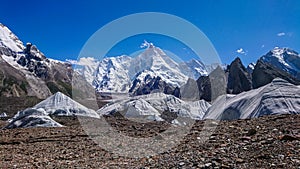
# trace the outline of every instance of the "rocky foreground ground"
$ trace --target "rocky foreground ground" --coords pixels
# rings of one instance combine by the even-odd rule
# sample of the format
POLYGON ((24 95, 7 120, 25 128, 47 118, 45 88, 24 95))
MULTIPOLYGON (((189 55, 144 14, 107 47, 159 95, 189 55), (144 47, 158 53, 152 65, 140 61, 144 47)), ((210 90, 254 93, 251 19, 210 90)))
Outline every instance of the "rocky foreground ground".
MULTIPOLYGON (((227 122, 221 121, 213 133, 206 142, 201 141, 200 134, 204 125, 204 121, 197 121, 194 125, 189 134, 182 140, 178 146, 163 153, 141 158, 135 158, 121 157, 105 150, 99 146, 87 135, 79 124, 76 119, 70 118, 60 119, 56 119, 68 127, 60 128, 32 128, 20 129, 0 130, 0 168, 300 168, 300 115, 282 115, 278 116, 270 116, 248 120, 239 120, 227 122)), ((171 125, 162 122, 143 125, 125 120, 112 118, 108 118, 114 128, 130 136, 143 137, 158 135, 171 125)), ((1 121, 0 126, 4 126, 5 122, 1 121)))

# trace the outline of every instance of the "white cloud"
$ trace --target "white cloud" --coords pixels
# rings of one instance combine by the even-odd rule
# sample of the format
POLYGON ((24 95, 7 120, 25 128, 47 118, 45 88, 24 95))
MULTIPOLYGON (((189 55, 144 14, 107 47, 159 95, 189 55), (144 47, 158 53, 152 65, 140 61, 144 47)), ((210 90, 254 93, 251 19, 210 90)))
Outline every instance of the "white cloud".
POLYGON ((244 55, 247 55, 247 51, 246 51, 242 48, 240 48, 236 50, 236 53, 244 55))
POLYGON ((280 37, 282 36, 285 36, 287 34, 285 32, 281 32, 276 35, 280 37))
POLYGON ((147 42, 145 39, 144 41, 140 46, 140 48, 146 48, 144 47, 148 48, 154 45, 152 44, 154 43, 147 42))
POLYGON ((78 62, 78 60, 74 60, 66 59, 66 62, 68 62, 75 65, 86 66, 90 65, 95 64, 96 61, 95 58, 91 57, 82 57, 84 58, 80 58, 78 62))
POLYGON ((265 46, 264 43, 261 47, 262 48, 266 47, 265 46))

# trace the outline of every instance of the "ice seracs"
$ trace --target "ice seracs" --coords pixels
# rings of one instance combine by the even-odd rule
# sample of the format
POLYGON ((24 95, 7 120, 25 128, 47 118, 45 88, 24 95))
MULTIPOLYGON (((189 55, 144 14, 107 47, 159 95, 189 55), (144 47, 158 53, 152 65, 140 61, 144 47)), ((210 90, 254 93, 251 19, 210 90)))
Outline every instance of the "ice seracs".
POLYGON ((272 82, 268 84, 257 89, 241 93, 237 95, 225 95, 221 96, 214 102, 205 115, 204 119, 232 120, 236 119, 240 119, 253 118, 260 117, 265 115, 284 114, 300 114, 300 86, 293 85, 284 80, 279 78, 275 78, 272 82))
POLYGON ((59 116, 84 116, 88 117, 99 118, 99 116, 94 110, 86 108, 86 107, 73 100, 69 97, 60 92, 57 92, 57 93, 51 96, 50 97, 34 106, 33 108, 37 109, 41 109, 45 110, 47 114, 59 116))
POLYGON ((31 108, 27 109, 17 113, 13 118, 9 120, 9 124, 6 126, 5 127, 6 129, 19 128, 41 127, 62 127, 64 126, 60 124, 53 120, 49 115, 44 109, 40 109, 31 108))
POLYGON ((62 127, 62 125, 53 120, 50 116, 76 116, 96 118, 101 118, 94 110, 86 108, 86 107, 78 103, 62 93, 58 92, 31 108, 26 109, 17 113, 13 118, 9 119, 9 124, 5 127, 8 128, 31 127, 62 127))
POLYGON ((161 93, 153 93, 146 95, 138 96, 126 99, 113 102, 106 105, 97 111, 101 115, 113 115, 117 113, 121 113, 124 116, 128 118, 144 118, 150 120, 160 121, 165 120, 169 120, 170 117, 165 116, 164 113, 168 114, 172 116, 183 117, 200 120, 204 115, 206 111, 211 105, 207 102, 202 100, 193 102, 186 102, 179 99, 172 95, 168 95, 161 93))
POLYGON ((0 114, 0 119, 3 118, 5 118, 9 116, 4 112, 0 114))

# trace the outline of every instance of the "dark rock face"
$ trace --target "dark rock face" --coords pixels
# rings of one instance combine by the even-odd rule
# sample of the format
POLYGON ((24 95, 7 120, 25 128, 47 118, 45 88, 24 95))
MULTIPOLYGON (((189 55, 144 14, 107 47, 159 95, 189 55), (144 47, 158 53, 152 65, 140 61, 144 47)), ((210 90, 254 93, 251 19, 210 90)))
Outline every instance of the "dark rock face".
POLYGON ((219 66, 209 74, 209 77, 211 85, 211 99, 212 101, 216 99, 218 97, 222 95, 226 94, 227 79, 225 71, 219 66))
POLYGON ((258 88, 267 84, 277 77, 281 78, 293 84, 298 85, 300 84, 300 80, 298 80, 290 74, 275 67, 269 63, 264 62, 260 59, 261 60, 258 60, 256 65, 253 71, 252 76, 253 88, 258 88))
POLYGON ((247 67, 246 69, 248 73, 248 74, 252 75, 255 65, 255 63, 250 63, 247 67))
POLYGON ((197 81, 197 83, 199 91, 199 95, 200 99, 203 99, 210 102, 211 101, 215 100, 218 97, 224 94, 226 94, 226 90, 227 82, 225 71, 220 67, 218 66, 215 70, 210 73, 209 76, 201 76, 197 81))
POLYGON ((180 90, 176 87, 174 87, 168 84, 164 81, 163 82, 159 76, 155 77, 147 76, 143 79, 145 80, 142 82, 138 79, 133 80, 133 84, 129 91, 132 95, 136 96, 137 95, 143 95, 152 93, 157 92, 161 92, 167 94, 171 94, 177 97, 179 97, 180 93, 180 90))
POLYGON ((197 81, 196 81, 193 79, 189 78, 186 84, 180 88, 180 98, 184 100, 199 100, 200 98, 200 96, 199 91, 200 91, 198 87, 197 81))
POLYGON ((229 65, 228 70, 229 73, 228 76, 227 93, 232 94, 238 94, 244 91, 248 91, 252 89, 252 83, 251 76, 247 71, 247 70, 243 65, 240 59, 241 58, 237 58, 229 65))
POLYGON ((0 43, 0 55, 12 56, 12 57, 16 58, 16 52, 12 51, 10 48, 4 47, 6 46, 1 45, 1 41, 0 43))
POLYGON ((26 57, 28 60, 33 59, 39 61, 41 61, 47 58, 38 50, 36 46, 31 44, 32 43, 27 43, 26 46, 25 50, 24 48, 24 53, 26 57), (37 55, 38 53, 39 55, 39 56, 37 55))
POLYGON ((44 80, 50 79, 49 78, 49 67, 44 63, 41 61, 46 61, 46 57, 33 45, 31 43, 27 43, 26 46, 26 47, 23 52, 25 56, 21 56, 17 63, 24 67, 28 67, 28 71, 32 72, 38 77, 44 80))
POLYGON ((211 101, 211 85, 210 81, 209 76, 202 76, 198 78, 197 83, 199 91, 199 98, 202 99, 206 100, 207 101, 211 101))

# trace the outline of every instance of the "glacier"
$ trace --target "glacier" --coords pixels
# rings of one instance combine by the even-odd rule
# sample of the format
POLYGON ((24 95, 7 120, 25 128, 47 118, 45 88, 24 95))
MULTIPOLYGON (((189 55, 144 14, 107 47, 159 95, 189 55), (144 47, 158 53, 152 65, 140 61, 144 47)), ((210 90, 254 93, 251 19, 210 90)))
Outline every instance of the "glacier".
POLYGON ((284 114, 300 114, 300 86, 293 85, 284 80, 279 78, 275 78, 272 82, 268 84, 257 89, 255 89, 235 95, 225 95, 219 96, 208 110, 203 118, 204 119, 229 120, 242 119, 255 118, 267 115, 284 114))
POLYGON ((57 93, 49 97, 43 101, 31 108, 26 109, 17 113, 14 117, 8 120, 9 124, 4 128, 18 128, 25 127, 23 128, 30 127, 62 127, 62 125, 53 120, 50 116, 78 116, 82 117, 101 118, 94 110, 87 108, 73 100, 69 97, 58 91, 57 93))
POLYGON ((196 102, 188 101, 184 101, 179 99, 172 95, 168 95, 161 93, 152 93, 147 95, 137 96, 126 99, 115 101, 108 104, 98 110, 97 113, 102 116, 105 115, 113 115, 117 113, 121 113, 124 117, 129 118, 142 118, 150 120, 160 121, 167 120, 162 118, 163 113, 167 112, 172 114, 178 117, 182 117, 187 118, 198 120, 202 119, 206 111, 211 105, 207 102, 203 100, 195 101, 196 102))
POLYGON ((60 92, 58 92, 39 103, 32 108, 37 109, 41 109, 45 110, 48 114, 58 116, 84 116, 88 117, 99 118, 99 116, 94 110, 87 108, 79 103, 73 100, 69 97, 60 92))
POLYGON ((6 129, 19 128, 41 127, 62 127, 64 126, 60 124, 53 120, 45 110, 43 109, 28 108, 28 109, 18 112, 13 118, 8 120, 9 122, 10 123, 6 126, 5 127, 6 129))

